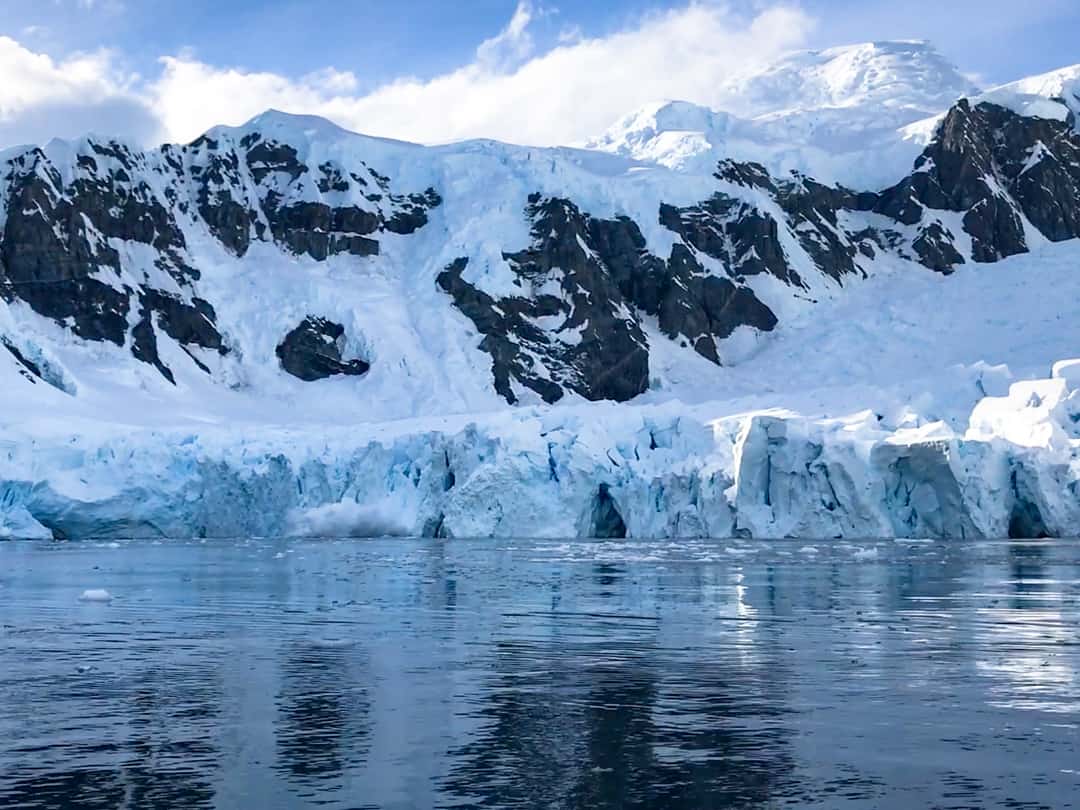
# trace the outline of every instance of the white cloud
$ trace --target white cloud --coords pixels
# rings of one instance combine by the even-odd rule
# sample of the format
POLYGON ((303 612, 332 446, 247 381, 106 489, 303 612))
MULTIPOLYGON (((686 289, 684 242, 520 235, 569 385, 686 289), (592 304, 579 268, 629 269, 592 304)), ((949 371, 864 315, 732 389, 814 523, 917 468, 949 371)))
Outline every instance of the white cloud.
MULTIPOLYGON (((0 119, 29 114, 33 106, 58 97, 120 102, 151 108, 159 123, 161 137, 187 142, 215 124, 238 124, 268 108, 321 115, 360 132, 432 143, 476 136, 544 145, 576 141, 599 132, 623 114, 651 100, 674 97, 709 105, 720 78, 803 44, 814 23, 810 17, 793 6, 774 5, 747 16, 712 2, 694 2, 681 8, 642 17, 628 27, 604 37, 586 38, 575 32, 547 50, 538 51, 529 27, 546 10, 522 0, 504 30, 479 46, 471 63, 433 79, 402 78, 362 95, 355 74, 331 68, 298 78, 206 64, 189 54, 162 57, 160 74, 146 81, 118 75, 107 52, 81 56, 59 63, 29 52, 11 40, 0 40, 0 71, 5 70, 4 50, 19 49, 21 61, 37 65, 36 71, 25 68, 29 81, 5 81, 0 88, 0 119)), ((112 129, 127 132, 122 120, 112 129)))
POLYGON ((154 116, 138 95, 138 78, 115 68, 112 55, 107 51, 78 54, 60 61, 29 50, 11 38, 0 36, 0 74, 5 78, 0 84, 0 144, 44 141, 56 136, 73 137, 88 131, 119 132, 140 140, 155 136, 160 130, 154 116))
MULTIPOLYGON (((167 140, 187 142, 216 124, 238 125, 271 107, 298 113, 327 114, 329 103, 336 99, 352 99, 358 80, 350 73, 328 69, 294 80, 272 73, 256 73, 230 69, 219 69, 186 57, 166 57, 161 60, 163 72, 148 91, 150 103, 159 117, 167 140)), ((348 127, 349 121, 338 121, 348 127)))
POLYGON ((636 25, 602 38, 575 38, 526 60, 534 46, 527 27, 537 12, 523 1, 502 33, 481 45, 472 64, 430 80, 402 78, 361 97, 347 92, 356 77, 331 71, 332 83, 319 76, 291 80, 281 76, 220 69, 191 59, 166 58, 164 75, 155 86, 155 105, 172 137, 187 140, 214 123, 239 123, 267 107, 324 115, 347 127, 367 133, 427 142, 483 137, 545 145, 572 142, 598 132, 630 110, 657 98, 676 98, 709 104, 719 77, 802 44, 813 20, 793 7, 775 6, 746 19, 719 5, 699 3, 640 19, 636 25))
POLYGON ((535 12, 530 0, 520 0, 508 25, 496 36, 481 43, 476 52, 476 63, 488 70, 505 70, 517 65, 532 54, 534 43, 528 27, 535 17, 535 12))

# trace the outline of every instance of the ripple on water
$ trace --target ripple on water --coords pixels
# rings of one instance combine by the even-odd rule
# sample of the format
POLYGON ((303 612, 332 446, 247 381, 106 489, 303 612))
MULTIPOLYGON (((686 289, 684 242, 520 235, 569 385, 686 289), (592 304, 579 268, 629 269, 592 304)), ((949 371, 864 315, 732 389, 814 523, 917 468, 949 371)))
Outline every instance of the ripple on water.
POLYGON ((354 541, 287 544, 251 540, 234 543, 0 546, 0 806, 32 808, 421 807, 699 808, 720 807, 1076 807, 1080 694, 1080 543, 848 543, 473 541, 354 541), (97 591, 114 598, 79 600, 97 591))

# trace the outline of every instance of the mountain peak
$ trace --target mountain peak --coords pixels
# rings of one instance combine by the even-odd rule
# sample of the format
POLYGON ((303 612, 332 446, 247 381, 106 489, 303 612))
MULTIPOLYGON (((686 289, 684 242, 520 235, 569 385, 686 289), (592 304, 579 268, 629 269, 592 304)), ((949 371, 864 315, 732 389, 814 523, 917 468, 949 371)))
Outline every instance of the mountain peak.
POLYGON ((408 142, 362 134, 346 128, 324 117, 308 114, 292 113, 273 108, 269 108, 238 127, 216 126, 205 134, 212 137, 222 133, 258 133, 265 136, 271 136, 276 140, 296 144, 313 141, 324 141, 331 142, 359 138, 382 143, 403 146, 417 146, 408 142))
POLYGON ((685 101, 653 102, 623 117, 603 134, 586 142, 588 147, 682 170, 708 170, 720 156, 760 162, 777 174, 795 170, 847 184, 870 185, 887 182, 907 168, 921 150, 921 143, 898 134, 901 128, 945 111, 960 97, 978 94, 979 90, 928 42, 913 40, 867 42, 825 49, 792 52, 769 64, 742 71, 723 80, 714 89, 707 106, 685 101))
POLYGON ((253 130, 267 130, 298 129, 338 134, 349 133, 349 131, 326 118, 317 115, 291 113, 274 108, 270 108, 248 120, 241 128, 253 130))
POLYGON ((890 109, 907 108, 932 113, 948 107, 957 98, 978 93, 978 88, 929 43, 924 41, 897 40, 869 42, 825 49, 793 52, 762 68, 753 69, 734 75, 719 86, 715 106, 745 117, 782 114, 794 110, 855 107, 869 104, 882 105, 890 109))

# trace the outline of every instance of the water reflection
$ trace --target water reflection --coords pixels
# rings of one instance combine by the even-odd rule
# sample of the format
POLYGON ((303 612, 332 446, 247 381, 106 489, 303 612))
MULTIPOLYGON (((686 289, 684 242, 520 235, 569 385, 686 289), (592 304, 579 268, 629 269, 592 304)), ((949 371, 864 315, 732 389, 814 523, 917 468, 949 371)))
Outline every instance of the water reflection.
POLYGON ((275 547, 258 544, 123 547, 0 545, 0 729, 0 806, 20 808, 568 808, 652 808, 869 807, 900 810, 922 806, 1067 807, 1080 789, 1075 759, 1080 746, 1080 546, 1069 544, 859 546, 728 543, 637 544, 615 540, 605 543, 342 542, 275 547), (79 603, 86 587, 106 587, 117 597, 110 606, 79 603))
MULTIPOLYGON (((160 660, 162 652, 183 659, 185 650, 152 637, 131 639, 136 648, 121 652, 131 670, 124 672, 117 662, 87 663, 46 675, 35 685, 15 680, 13 694, 22 693, 25 702, 5 703, 5 726, 22 727, 28 735, 16 740, 4 753, 0 795, 4 807, 55 808, 186 807, 212 807, 215 793, 213 786, 219 754, 213 739, 220 724, 219 690, 214 687, 213 659, 201 662, 160 660), (62 718, 62 726, 50 729, 49 725, 62 718), (158 660, 144 662, 143 656, 158 656, 158 660)), ((51 645, 38 648, 37 653, 65 658, 68 651, 51 645)), ((119 639, 102 635, 97 642, 118 644, 119 639)), ((95 647, 92 634, 85 649, 95 647)))
POLYGON ((356 649, 351 642, 340 639, 325 639, 317 641, 297 643, 286 652, 282 665, 281 686, 277 699, 277 765, 291 781, 308 788, 325 789, 339 785, 347 768, 362 764, 367 752, 366 741, 370 731, 368 717, 370 706, 362 668, 356 665, 356 649))

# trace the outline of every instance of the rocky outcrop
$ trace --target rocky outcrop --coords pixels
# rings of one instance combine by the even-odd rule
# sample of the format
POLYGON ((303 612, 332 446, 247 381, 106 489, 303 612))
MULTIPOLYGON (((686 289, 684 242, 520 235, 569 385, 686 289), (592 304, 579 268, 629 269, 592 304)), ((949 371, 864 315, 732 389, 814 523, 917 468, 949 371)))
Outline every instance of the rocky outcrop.
POLYGON ((524 250, 504 254, 521 294, 496 299, 462 278, 469 259, 459 259, 438 276, 438 283, 484 336, 480 347, 492 355, 495 390, 512 404, 520 399, 514 382, 539 394, 545 402, 556 402, 569 390, 591 400, 610 399, 625 401, 643 392, 648 386, 648 345, 639 324, 632 316, 608 268, 589 245, 588 218, 570 200, 542 199, 536 194, 530 199, 527 213, 533 222, 533 244, 524 250))
POLYGON ((974 105, 962 99, 946 115, 934 140, 917 161, 913 173, 893 187, 881 193, 871 209, 919 231, 915 243, 919 261, 935 269, 948 270, 965 260, 955 245, 958 236, 942 224, 938 211, 960 214, 963 230, 971 239, 971 259, 976 262, 991 262, 1029 250, 1024 219, 1052 242, 1080 236, 1080 137, 1066 121, 1023 116, 1003 107, 986 102, 974 105))
POLYGON ((945 274, 966 261, 991 262, 1028 250, 1028 234, 1037 230, 1053 241, 1080 236, 1080 138, 1067 122, 1019 116, 1000 106, 959 102, 945 118, 936 137, 903 181, 879 193, 825 185, 800 174, 778 181, 760 164, 724 160, 714 174, 720 189, 701 203, 681 206, 659 203, 658 223, 679 237, 666 258, 651 253, 638 223, 627 217, 600 219, 585 213, 570 199, 531 197, 526 208, 535 243, 525 251, 506 254, 521 294, 495 298, 465 281, 466 258, 446 269, 438 281, 484 336, 481 347, 492 355, 496 391, 514 403, 513 379, 553 402, 569 389, 588 398, 628 399, 643 391, 648 379, 648 349, 642 317, 656 318, 660 331, 718 364, 718 343, 743 326, 766 332, 777 326, 776 316, 751 288, 756 277, 769 276, 796 290, 810 290, 810 272, 840 283, 867 274, 870 260, 889 252, 945 274))
POLYGON ((319 317, 309 316, 286 335, 275 351, 284 371, 304 381, 315 381, 338 375, 363 376, 370 368, 370 364, 362 359, 344 360, 342 356, 345 340, 345 330, 343 325, 319 317))
POLYGON ((0 243, 0 293, 8 300, 22 300, 40 314, 70 327, 80 338, 130 346, 135 358, 154 365, 170 382, 175 378, 158 356, 156 329, 160 328, 183 346, 192 345, 225 353, 226 347, 216 326, 213 306, 192 294, 191 285, 200 275, 187 258, 185 237, 172 211, 157 197, 144 177, 151 173, 145 157, 118 143, 103 144, 87 139, 76 162, 74 176, 66 181, 41 150, 32 149, 8 161, 6 219, 0 243), (127 243, 142 246, 155 258, 147 265, 125 268, 117 246, 127 243), (172 288, 167 293, 158 284, 172 288))
POLYGON ((760 301, 749 287, 707 272, 689 244, 675 245, 666 262, 648 252, 638 226, 626 217, 616 220, 589 219, 590 246, 602 259, 628 303, 641 313, 656 317, 661 331, 672 339, 686 338, 699 354, 718 363, 717 341, 727 338, 740 326, 749 326, 762 331, 771 331, 778 323, 772 311, 760 301))
POLYGON ((295 147, 253 131, 235 143, 206 135, 184 148, 198 187, 198 212, 216 237, 234 253, 243 257, 253 241, 271 239, 294 255, 306 255, 320 262, 340 253, 363 257, 379 255, 378 232, 411 235, 429 222, 429 212, 443 201, 432 187, 422 192, 402 193, 393 192, 391 179, 361 162, 352 170, 328 160, 313 168, 302 162, 295 147))
POLYGON ((775 218, 746 202, 718 192, 707 200, 695 206, 680 209, 663 203, 660 207, 660 221, 664 226, 680 235, 686 243, 696 250, 720 262, 732 274, 742 277, 768 273, 789 284, 802 287, 802 280, 789 262, 780 244, 779 226, 775 218))
POLYGON ((590 217, 569 200, 532 195, 525 210, 532 223, 533 245, 522 251, 503 254, 521 293, 496 299, 463 278, 469 259, 461 258, 440 275, 437 282, 484 337, 479 347, 492 355, 495 389, 511 403, 518 401, 513 381, 538 393, 547 403, 559 400, 568 389, 590 400, 607 399, 627 401, 647 389, 649 348, 641 318, 646 315, 658 318, 660 328, 672 338, 687 338, 699 353, 718 363, 716 340, 728 337, 738 326, 746 325, 767 331, 776 326, 776 318, 748 287, 707 273, 689 246, 676 245, 668 262, 648 252, 639 227, 629 218, 607 220, 590 217))
POLYGON ((318 261, 326 260, 329 256, 346 253, 356 256, 374 256, 379 254, 379 241, 367 237, 379 228, 379 216, 357 207, 333 208, 323 203, 300 202, 275 208, 272 200, 267 212, 271 230, 276 240, 294 254, 305 254, 318 261))
POLYGON ((231 135, 206 135, 186 146, 167 145, 156 151, 140 152, 120 142, 89 138, 72 145, 74 156, 62 155, 70 164, 55 162, 41 149, 33 148, 14 154, 0 170, 0 296, 9 301, 21 300, 36 312, 70 328, 79 338, 127 346, 136 359, 154 366, 168 381, 176 381, 173 371, 162 361, 158 343, 164 337, 179 343, 199 369, 210 371, 195 349, 227 354, 227 340, 218 327, 215 307, 195 290, 201 275, 189 251, 185 230, 204 228, 231 253, 243 257, 255 241, 273 242, 288 252, 321 261, 341 253, 362 257, 379 255, 378 234, 410 235, 423 227, 442 200, 432 188, 420 193, 397 193, 389 178, 361 163, 352 172, 328 160, 313 170, 302 162, 295 148, 253 132, 238 139, 231 135))

